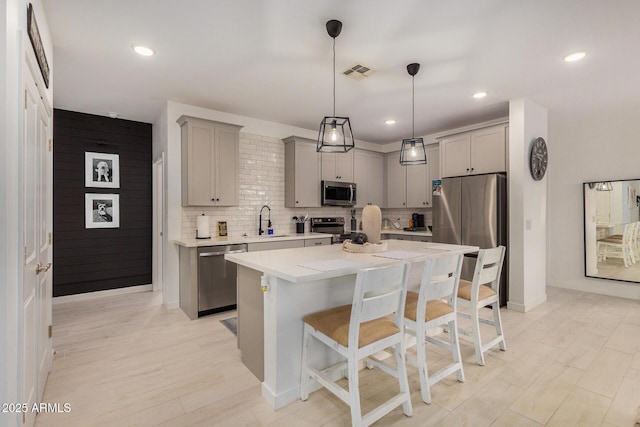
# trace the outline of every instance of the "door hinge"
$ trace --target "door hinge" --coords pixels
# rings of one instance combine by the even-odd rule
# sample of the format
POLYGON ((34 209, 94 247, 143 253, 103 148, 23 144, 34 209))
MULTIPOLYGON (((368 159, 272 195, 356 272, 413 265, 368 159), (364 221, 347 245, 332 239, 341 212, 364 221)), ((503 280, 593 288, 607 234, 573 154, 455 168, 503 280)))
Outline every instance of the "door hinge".
POLYGON ((52 338, 52 325, 49 325, 48 328, 48 337, 51 338, 52 338))
POLYGON ((48 242, 51 246, 52 242, 52 234, 50 231, 48 234, 48 242))
POLYGON ((25 88, 24 95, 24 108, 26 111, 27 107, 27 91, 25 88))
POLYGON ((23 255, 24 260, 26 260, 27 256, 27 246, 24 246, 24 250, 23 255))
POLYGON ((52 151, 52 139, 49 139, 48 142, 48 150, 51 151, 52 151))

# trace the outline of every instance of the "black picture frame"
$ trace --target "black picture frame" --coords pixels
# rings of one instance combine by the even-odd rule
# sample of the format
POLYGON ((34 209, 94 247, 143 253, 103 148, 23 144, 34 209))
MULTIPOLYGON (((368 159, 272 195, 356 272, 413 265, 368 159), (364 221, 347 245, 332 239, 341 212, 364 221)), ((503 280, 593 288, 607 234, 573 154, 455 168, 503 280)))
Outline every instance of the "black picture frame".
POLYGON ((39 31, 32 4, 29 2, 27 13, 27 31, 34 50, 35 54, 46 88, 49 88, 49 81, 50 71, 41 37, 39 31))

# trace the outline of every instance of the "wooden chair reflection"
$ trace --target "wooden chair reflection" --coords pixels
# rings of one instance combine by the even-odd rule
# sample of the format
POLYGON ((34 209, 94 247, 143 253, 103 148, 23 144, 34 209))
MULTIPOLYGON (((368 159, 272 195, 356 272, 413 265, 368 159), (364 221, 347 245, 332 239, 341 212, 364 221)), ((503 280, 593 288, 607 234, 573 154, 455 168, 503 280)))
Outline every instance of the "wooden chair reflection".
POLYGON ((618 258, 622 259, 625 267, 629 267, 640 259, 637 257, 638 247, 638 239, 637 234, 640 230, 640 222, 625 224, 622 235, 613 235, 597 240, 597 249, 598 261, 602 262, 606 262, 607 258, 618 258))

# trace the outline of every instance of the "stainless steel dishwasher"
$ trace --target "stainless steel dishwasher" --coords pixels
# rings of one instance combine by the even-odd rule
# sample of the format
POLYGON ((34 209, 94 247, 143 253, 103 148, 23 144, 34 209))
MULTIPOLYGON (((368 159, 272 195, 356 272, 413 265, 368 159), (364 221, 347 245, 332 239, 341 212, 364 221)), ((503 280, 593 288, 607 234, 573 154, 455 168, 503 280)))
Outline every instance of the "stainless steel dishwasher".
POLYGON ((227 262, 224 258, 224 254, 247 252, 247 244, 230 245, 203 247, 198 248, 198 314, 202 315, 236 308, 237 297, 236 293, 237 285, 236 281, 237 277, 237 265, 232 262, 227 262))

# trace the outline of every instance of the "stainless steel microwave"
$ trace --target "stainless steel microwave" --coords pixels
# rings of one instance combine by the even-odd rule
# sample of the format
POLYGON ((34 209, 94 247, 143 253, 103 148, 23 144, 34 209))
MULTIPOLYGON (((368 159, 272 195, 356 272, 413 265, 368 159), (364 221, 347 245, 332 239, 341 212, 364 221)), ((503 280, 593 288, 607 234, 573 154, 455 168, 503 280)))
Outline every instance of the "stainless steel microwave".
POLYGON ((340 182, 332 181, 321 181, 321 204, 324 206, 354 206, 356 203, 356 197, 357 195, 355 183, 340 182))

